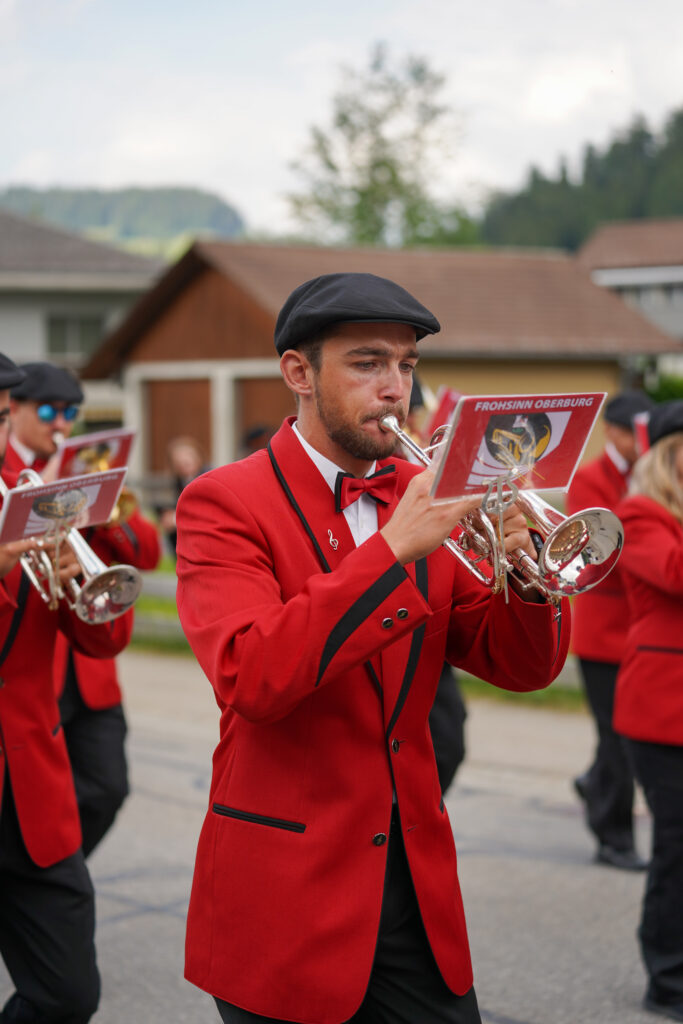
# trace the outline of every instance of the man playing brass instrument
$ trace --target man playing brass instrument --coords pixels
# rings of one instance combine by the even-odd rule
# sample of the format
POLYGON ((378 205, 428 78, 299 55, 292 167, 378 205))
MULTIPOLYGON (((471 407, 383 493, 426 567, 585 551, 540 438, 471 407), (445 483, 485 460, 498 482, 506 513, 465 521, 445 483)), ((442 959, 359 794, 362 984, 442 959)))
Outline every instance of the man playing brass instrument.
MULTIPOLYGON (((130 613, 106 625, 84 624, 63 600, 51 612, 17 561, 37 543, 34 539, 0 546, 0 818, 0 951, 16 989, 0 1013, 2 1024, 46 1024, 61 1022, 84 1024, 93 1016, 100 996, 94 944, 94 894, 81 847, 81 833, 74 785, 53 684, 53 660, 57 631, 62 630, 76 650, 95 658, 111 658, 129 642, 133 617, 130 613)), ((9 427, 9 388, 21 385, 24 375, 6 356, 0 354, 0 465, 4 457, 9 427)), ((60 577, 63 584, 81 571, 66 542, 61 545, 60 577)), ((15 486, 16 476, 4 468, 2 477, 7 487, 15 486)))
MULTIPOLYGON (((68 647, 65 637, 59 636, 55 652, 54 673, 65 736, 73 770, 83 833, 83 849, 86 857, 106 834, 128 792, 127 767, 124 744, 127 729, 114 659, 94 660, 68 647)), ((23 364, 24 380, 11 390, 10 409, 12 432, 8 448, 7 464, 15 473, 28 466, 43 472, 58 449, 56 434, 70 437, 84 396, 81 385, 71 372, 46 362, 23 364)), ((84 535, 91 548, 107 564, 124 562, 139 569, 154 569, 158 563, 160 550, 157 528, 136 509, 127 521, 111 526, 88 528, 84 535)))
MULTIPOLYGON (((184 630, 215 691, 221 717, 208 810, 199 842, 188 919, 185 976, 215 997, 223 1022, 285 1021, 321 1024, 396 1022, 474 1024, 479 1022, 451 827, 441 794, 427 720, 444 659, 505 689, 522 691, 546 687, 563 666, 568 632, 539 595, 521 596, 513 579, 509 603, 481 584, 441 546, 477 499, 436 505, 429 496, 433 472, 391 458, 395 441, 379 424, 390 413, 405 423, 420 338, 440 330, 437 319, 402 287, 374 275, 344 273, 321 276, 300 286, 287 299, 276 322, 275 343, 284 380, 298 404, 265 450, 196 478, 183 492, 178 503, 178 606, 184 630)), ((512 505, 503 516, 505 547, 535 554, 524 516, 512 505)))

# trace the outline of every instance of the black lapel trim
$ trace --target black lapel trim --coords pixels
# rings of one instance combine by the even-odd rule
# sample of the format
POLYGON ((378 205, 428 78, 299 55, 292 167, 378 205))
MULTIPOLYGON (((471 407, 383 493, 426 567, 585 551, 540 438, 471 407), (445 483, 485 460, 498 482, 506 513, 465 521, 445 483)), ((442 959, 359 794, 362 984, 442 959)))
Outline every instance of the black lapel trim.
POLYGON ((393 591, 405 580, 405 571, 399 563, 395 563, 377 579, 354 603, 338 622, 329 635, 322 653, 315 686, 319 684, 332 658, 353 633, 386 598, 393 591))
POLYGON ((304 529, 312 544, 324 571, 330 573, 331 569, 320 547, 311 527, 296 500, 275 458, 270 442, 267 447, 268 454, 275 473, 291 505, 301 522, 304 529))
POLYGON ((24 613, 28 593, 30 586, 30 580, 26 574, 22 572, 18 589, 16 606, 4 644, 0 653, 0 666, 4 662, 10 651, 16 638, 17 633, 24 613))
MULTIPOLYGON (((426 626, 423 624, 413 633, 409 655, 400 691, 386 731, 386 737, 389 738, 406 700, 418 664, 426 626)), ((428 574, 426 558, 422 558, 415 563, 416 584, 426 602, 428 594, 428 574)))
POLYGON ((135 552, 139 553, 139 542, 136 534, 127 522, 123 522, 121 525, 121 529, 133 547, 135 552))
MULTIPOLYGON (((298 504, 275 457, 269 441, 267 448, 270 461, 277 478, 311 542, 323 569, 326 573, 330 573, 331 569, 309 524, 302 509, 298 504)), ((346 637, 342 638, 328 654, 333 636, 338 633, 341 625, 345 623, 350 613, 346 614, 332 633, 329 638, 321 659, 321 663, 315 685, 317 687, 328 664, 335 652, 346 637)), ((381 700, 382 694, 382 685, 370 661, 368 659, 364 664, 381 700)), ((390 593, 405 577, 404 569, 397 563, 388 572, 397 572, 399 579, 386 593, 390 593)), ((363 613, 348 635, 356 628, 369 612, 367 608, 363 603, 363 613)), ((350 612, 374 589, 370 589, 353 607, 350 612)), ((375 607, 387 596, 383 594, 374 606, 375 607)), ((386 469, 394 470, 396 466, 392 465, 386 469)), ((373 585, 378 585, 384 577, 373 585)))
POLYGON ((673 647, 657 645, 650 645, 642 644, 635 647, 639 651, 643 651, 656 652, 670 654, 683 655, 683 648, 679 647, 673 647))

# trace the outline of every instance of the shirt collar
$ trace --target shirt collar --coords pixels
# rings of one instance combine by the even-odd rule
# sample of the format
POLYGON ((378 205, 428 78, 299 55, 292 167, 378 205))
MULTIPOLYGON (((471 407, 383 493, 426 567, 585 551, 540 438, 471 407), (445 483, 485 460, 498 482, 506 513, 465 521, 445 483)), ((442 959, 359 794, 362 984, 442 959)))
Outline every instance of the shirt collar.
MULTIPOLYGON (((337 474, 344 471, 307 442, 299 431, 297 423, 293 423, 293 431, 304 449, 316 466, 330 488, 334 493, 337 474)), ((376 465, 375 461, 366 475, 369 476, 375 471, 376 465)))
POLYGON ((16 436, 10 434, 9 442, 26 467, 31 467, 36 457, 34 452, 21 442, 20 442, 16 436))
POLYGON ((631 469, 631 467, 627 460, 620 454, 612 442, 607 441, 605 445, 605 452, 620 473, 624 476, 628 475, 631 469))

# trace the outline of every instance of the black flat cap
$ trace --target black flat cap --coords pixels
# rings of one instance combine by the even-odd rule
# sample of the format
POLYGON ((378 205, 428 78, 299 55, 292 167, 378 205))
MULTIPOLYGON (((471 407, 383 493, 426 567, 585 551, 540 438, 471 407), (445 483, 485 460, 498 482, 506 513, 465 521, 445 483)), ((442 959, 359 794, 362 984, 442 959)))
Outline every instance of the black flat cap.
POLYGON ((604 420, 615 425, 622 426, 633 430, 633 417, 640 413, 649 412, 655 408, 655 402, 642 390, 633 389, 623 391, 615 396, 606 403, 604 411, 604 420))
POLYGON ((650 445, 654 445, 658 441, 672 433, 683 432, 683 399, 667 401, 656 406, 650 414, 647 426, 650 445))
POLYGON ((21 365, 20 369, 24 372, 25 376, 23 381, 11 389, 11 398, 32 400, 40 403, 54 401, 64 402, 70 404, 80 404, 83 400, 84 395, 78 379, 70 370, 56 366, 47 362, 29 362, 21 365))
POLYGON ((21 383, 25 376, 22 370, 14 364, 10 358, 0 353, 0 390, 10 389, 21 383))
POLYGON ((401 323, 414 327, 418 340, 429 334, 437 333, 441 328, 437 319, 405 289, 390 280, 367 273, 338 273, 319 276, 304 283, 294 290, 284 304, 277 318, 274 337, 277 352, 281 355, 288 349, 295 348, 325 328, 337 323, 357 323, 384 322, 401 323))

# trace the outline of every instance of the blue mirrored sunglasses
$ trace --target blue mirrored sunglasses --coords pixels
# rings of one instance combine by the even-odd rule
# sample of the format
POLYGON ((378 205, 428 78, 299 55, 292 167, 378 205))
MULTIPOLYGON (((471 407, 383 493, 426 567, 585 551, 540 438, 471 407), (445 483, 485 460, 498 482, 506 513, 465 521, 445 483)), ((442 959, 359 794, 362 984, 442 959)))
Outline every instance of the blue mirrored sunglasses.
POLYGON ((37 415, 43 422, 50 423, 54 421, 61 412, 65 420, 70 421, 74 420, 78 414, 79 408, 77 405, 67 405, 62 408, 56 408, 53 404, 46 403, 37 407, 37 415))

